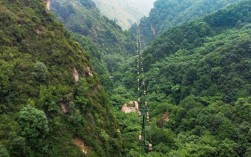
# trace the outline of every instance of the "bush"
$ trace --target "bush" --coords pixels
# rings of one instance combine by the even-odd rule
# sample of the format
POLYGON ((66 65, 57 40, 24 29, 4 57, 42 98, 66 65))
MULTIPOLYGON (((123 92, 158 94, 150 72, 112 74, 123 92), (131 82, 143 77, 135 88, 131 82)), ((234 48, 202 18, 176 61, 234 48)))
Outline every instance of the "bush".
POLYGON ((24 137, 28 144, 32 147, 37 147, 41 145, 42 143, 42 139, 45 138, 49 130, 48 125, 48 121, 44 112, 28 105, 29 106, 24 107, 20 112, 20 114, 18 118, 18 123, 21 129, 20 134, 24 137))
POLYGON ((0 144, 0 156, 3 157, 9 157, 9 153, 8 152, 4 146, 0 144))

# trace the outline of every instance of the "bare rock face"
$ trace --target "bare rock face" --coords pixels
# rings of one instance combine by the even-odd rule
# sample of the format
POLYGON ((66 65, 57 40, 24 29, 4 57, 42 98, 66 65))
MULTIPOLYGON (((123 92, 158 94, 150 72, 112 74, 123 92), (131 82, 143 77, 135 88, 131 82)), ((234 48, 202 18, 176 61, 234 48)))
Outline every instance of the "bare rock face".
POLYGON ((122 106, 121 111, 125 113, 129 113, 134 112, 140 114, 139 109, 139 103, 136 101, 129 101, 131 102, 126 103, 122 106))
POLYGON ((158 123, 156 123, 159 128, 163 128, 165 123, 166 123, 170 121, 170 116, 169 112, 164 112, 166 113, 163 113, 162 117, 156 122, 158 123))
POLYGON ((75 82, 78 82, 79 80, 79 74, 77 70, 76 69, 75 67, 73 70, 73 77, 75 82))
POLYGON ((63 102, 61 104, 60 102, 60 107, 61 111, 65 114, 69 112, 69 105, 67 103, 63 102))
POLYGON ((90 150, 83 140, 79 139, 80 138, 75 138, 73 141, 75 145, 79 147, 83 153, 83 154, 87 155, 88 154, 90 150))
POLYGON ((45 0, 46 4, 46 9, 50 11, 50 7, 51 1, 49 0, 45 0))
POLYGON ((91 69, 91 67, 86 67, 85 69, 84 67, 84 72, 85 76, 89 76, 93 77, 93 73, 91 69))
POLYGON ((170 116, 169 118, 169 112, 165 112, 162 116, 162 120, 166 122, 169 122, 170 118, 169 120, 170 116))

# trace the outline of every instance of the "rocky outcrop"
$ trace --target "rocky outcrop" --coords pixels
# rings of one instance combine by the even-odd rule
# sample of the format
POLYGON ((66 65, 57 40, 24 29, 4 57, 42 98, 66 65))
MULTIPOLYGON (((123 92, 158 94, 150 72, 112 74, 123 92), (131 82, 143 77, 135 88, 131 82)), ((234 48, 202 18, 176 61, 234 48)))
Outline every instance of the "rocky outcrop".
POLYGON ((125 113, 129 113, 134 112, 140 114, 139 107, 139 103, 136 101, 131 101, 127 103, 126 103, 122 106, 121 111, 125 113))
POLYGON ((158 123, 156 123, 159 128, 163 128, 165 123, 169 122, 170 118, 170 116, 169 112, 164 112, 166 113, 163 113, 162 117, 156 122, 158 123))
POLYGON ((51 0, 45 0, 46 5, 46 9, 49 10, 50 10, 50 8, 51 0))
POLYGON ((73 77, 75 82, 78 82, 79 80, 79 74, 77 70, 76 69, 75 67, 73 70, 73 77))
POLYGON ((162 116, 162 120, 166 122, 168 122, 170 120, 169 117, 169 112, 165 112, 162 116))
POLYGON ((93 77, 93 73, 91 69, 91 67, 86 67, 85 69, 84 67, 84 72, 85 76, 89 76, 93 77))
POLYGON ((69 112, 69 105, 67 103, 63 102, 60 103, 60 108, 63 114, 64 113, 65 114, 69 112))
POLYGON ((73 141, 75 145, 79 147, 83 153, 87 155, 88 154, 90 150, 84 142, 84 141, 78 138, 75 138, 73 141))
POLYGON ((155 29, 152 24, 150 24, 152 35, 153 33, 154 38, 156 38, 156 33, 155 29))

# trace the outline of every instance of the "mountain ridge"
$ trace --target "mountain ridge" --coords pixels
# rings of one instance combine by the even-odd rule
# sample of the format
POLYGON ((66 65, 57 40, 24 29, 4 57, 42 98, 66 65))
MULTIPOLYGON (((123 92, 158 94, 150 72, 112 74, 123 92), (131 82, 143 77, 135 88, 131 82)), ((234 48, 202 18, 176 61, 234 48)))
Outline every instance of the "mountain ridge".
POLYGON ((85 49, 92 55, 91 60, 94 66, 94 70, 101 76, 102 85, 108 88, 112 88, 110 77, 120 64, 122 64, 128 56, 132 56, 135 52, 135 45, 133 40, 133 36, 128 32, 122 31, 121 27, 117 25, 114 21, 110 20, 102 15, 100 13, 94 2, 91 0, 73 0, 69 1, 63 0, 52 0, 52 10, 56 15, 58 19, 62 22, 69 31, 71 31, 72 37, 85 49))
POLYGON ((162 17, 174 19, 172 23, 167 23, 162 26, 148 25, 147 18, 142 18, 147 22, 139 24, 142 35, 141 40, 145 37, 148 42, 140 60, 136 54, 136 41, 137 25, 133 26, 130 31, 124 31, 113 21, 101 15, 93 0, 51 0, 52 7, 50 12, 45 0, 34 1, 30 0, 0 0, 0 157, 34 157, 59 157, 63 156, 76 157, 119 157, 123 156, 128 157, 146 156, 151 157, 200 157, 204 156, 231 157, 249 157, 251 153, 251 46, 251 0, 241 0, 237 3, 229 4, 235 0, 208 1, 200 0, 194 5, 194 1, 173 0, 157 1, 172 4, 168 7, 159 4, 151 12, 157 14, 151 17, 158 25, 160 21, 166 22, 162 17), (156 32, 154 41, 146 35, 144 31, 156 32), (142 112, 143 107, 141 102, 145 102, 147 110, 142 112), (142 68, 138 65, 137 60, 142 61, 142 68), (139 76, 138 71, 144 71, 143 75, 139 76), (189 9, 185 9, 188 5, 194 6, 189 9), (147 87, 141 92, 141 86, 147 87), (147 121, 143 122, 143 114, 147 121), (184 19, 179 19, 185 14, 184 19), (122 112, 134 112, 126 114, 122 112), (198 13, 199 17, 193 16, 198 13))
MULTIPOLYGON (((212 14, 208 15, 203 18, 192 21, 170 29, 161 35, 150 45, 146 49, 143 53, 143 63, 146 88, 147 95, 141 99, 147 99, 148 111, 150 115, 150 121, 146 123, 145 130, 147 138, 146 143, 153 143, 153 150, 146 155, 155 157, 164 156, 170 157, 177 156, 197 157, 206 156, 233 156, 237 157, 250 155, 250 150, 249 131, 251 127, 248 112, 251 112, 250 70, 251 50, 250 44, 251 38, 251 29, 250 25, 251 21, 251 0, 244 0, 240 2, 219 10, 212 14), (168 114, 168 122, 163 117, 168 114)), ((137 71, 137 56, 133 61, 121 67, 114 76, 116 85, 114 89, 111 103, 116 107, 117 104, 134 100, 138 92, 135 79, 138 78, 137 71)), ((137 147, 137 142, 132 142, 130 135, 136 138, 142 130, 142 121, 138 120, 138 116, 132 113, 127 115, 116 112, 123 133, 122 136, 126 148, 125 155, 138 156, 147 146, 137 147)))
POLYGON ((44 0, 37 1, 21 0, 10 1, 8 0, 0 0, 0 90, 0 122, 0 156, 13 156, 17 157, 28 156, 52 156, 50 157, 65 156, 73 157, 80 156, 119 156, 121 150, 119 133, 117 131, 117 121, 111 113, 106 93, 98 80, 98 75, 93 71, 88 53, 80 48, 79 44, 70 38, 70 34, 64 28, 46 8, 46 4, 44 0), (79 139, 88 146, 89 150, 87 155, 78 147, 74 143, 75 138, 79 139), (73 80, 75 73, 78 79, 73 80))
POLYGON ((173 0, 157 0, 155 3, 154 7, 151 11, 149 17, 142 18, 140 22, 140 26, 142 29, 142 34, 145 39, 145 44, 149 44, 158 36, 164 33, 170 29, 183 24, 187 22, 192 21, 198 18, 202 18, 208 14, 210 14, 218 10, 234 3, 240 2, 240 0, 220 0, 222 1, 214 0, 209 1, 207 0, 188 0, 190 1, 184 0, 179 1, 173 0))
POLYGON ((113 20, 123 28, 123 30, 128 30, 131 26, 133 24, 139 22, 140 18, 145 17, 143 16, 148 16, 149 13, 151 8, 153 7, 153 4, 155 0, 114 0, 110 1, 104 0, 94 0, 94 1, 99 9, 100 9, 101 13, 110 19, 113 20))

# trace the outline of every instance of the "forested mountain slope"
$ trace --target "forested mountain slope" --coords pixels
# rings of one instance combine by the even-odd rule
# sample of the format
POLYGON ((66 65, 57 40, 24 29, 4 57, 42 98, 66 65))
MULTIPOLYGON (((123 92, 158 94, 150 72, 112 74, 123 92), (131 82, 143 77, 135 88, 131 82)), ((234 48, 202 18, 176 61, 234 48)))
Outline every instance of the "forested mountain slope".
POLYGON ((69 157, 86 156, 119 156, 120 152, 120 138, 117 132, 117 125, 115 120, 110 111, 106 94, 98 81, 98 77, 93 71, 87 54, 77 43, 70 39, 70 35, 63 27, 45 8, 45 2, 41 0, 32 1, 28 0, 0 0, 0 157, 24 157, 37 156, 60 157, 65 156, 69 157))
POLYGON ((155 0, 93 0, 96 4, 99 9, 100 9, 101 13, 110 19, 113 20, 118 24, 124 29, 129 29, 131 25, 137 22, 144 16, 148 16, 148 15, 150 11, 153 7, 153 4, 155 0))
MULTIPOLYGON (((68 29, 72 32, 74 37, 80 44, 82 46, 90 51, 94 59, 98 59, 95 61, 95 69, 99 74, 104 75, 108 74, 103 74, 106 69, 100 69, 101 65, 100 63, 96 67, 96 63, 104 61, 111 75, 121 63, 126 59, 129 54, 135 53, 135 44, 133 40, 131 40, 132 36, 127 32, 123 32, 120 26, 119 26, 113 21, 101 15, 95 4, 92 0, 73 0, 69 1, 65 0, 52 0, 51 6, 53 11, 55 12, 59 20, 63 22, 67 29, 68 29), (89 45, 92 43, 92 47, 85 45, 89 45)), ((105 76, 100 80, 104 80, 104 84, 108 84, 109 80, 105 76)))
POLYGON ((198 18, 204 17, 206 15, 212 13, 217 10, 226 6, 240 1, 241 0, 157 0, 154 6, 154 7, 151 11, 149 17, 142 18, 140 22, 140 28, 141 26, 143 36, 146 43, 150 43, 154 39, 161 34, 174 27, 198 18))
MULTIPOLYGON (((147 156, 176 156, 199 157, 203 156, 236 157, 250 157, 251 140, 250 136, 251 130, 251 122, 250 118, 251 106, 251 21, 251 0, 245 0, 240 3, 235 4, 209 15, 202 19, 193 21, 171 29, 159 37, 144 53, 144 67, 146 71, 147 94, 146 98, 148 102, 151 121, 148 125, 147 132, 147 138, 154 146, 153 151, 147 156), (167 118, 162 118, 168 115, 167 118)), ((137 91, 136 87, 137 81, 136 61, 125 66, 114 76, 117 82, 117 86, 112 97, 112 101, 114 105, 118 102, 125 101, 121 98, 121 94, 124 99, 131 100, 137 91)), ((117 112, 117 116, 120 120, 120 124, 124 142, 124 153, 128 156, 138 156, 138 152, 142 152, 141 148, 137 146, 137 140, 131 142, 133 136, 136 140, 141 128, 137 115, 124 115, 117 112)))

